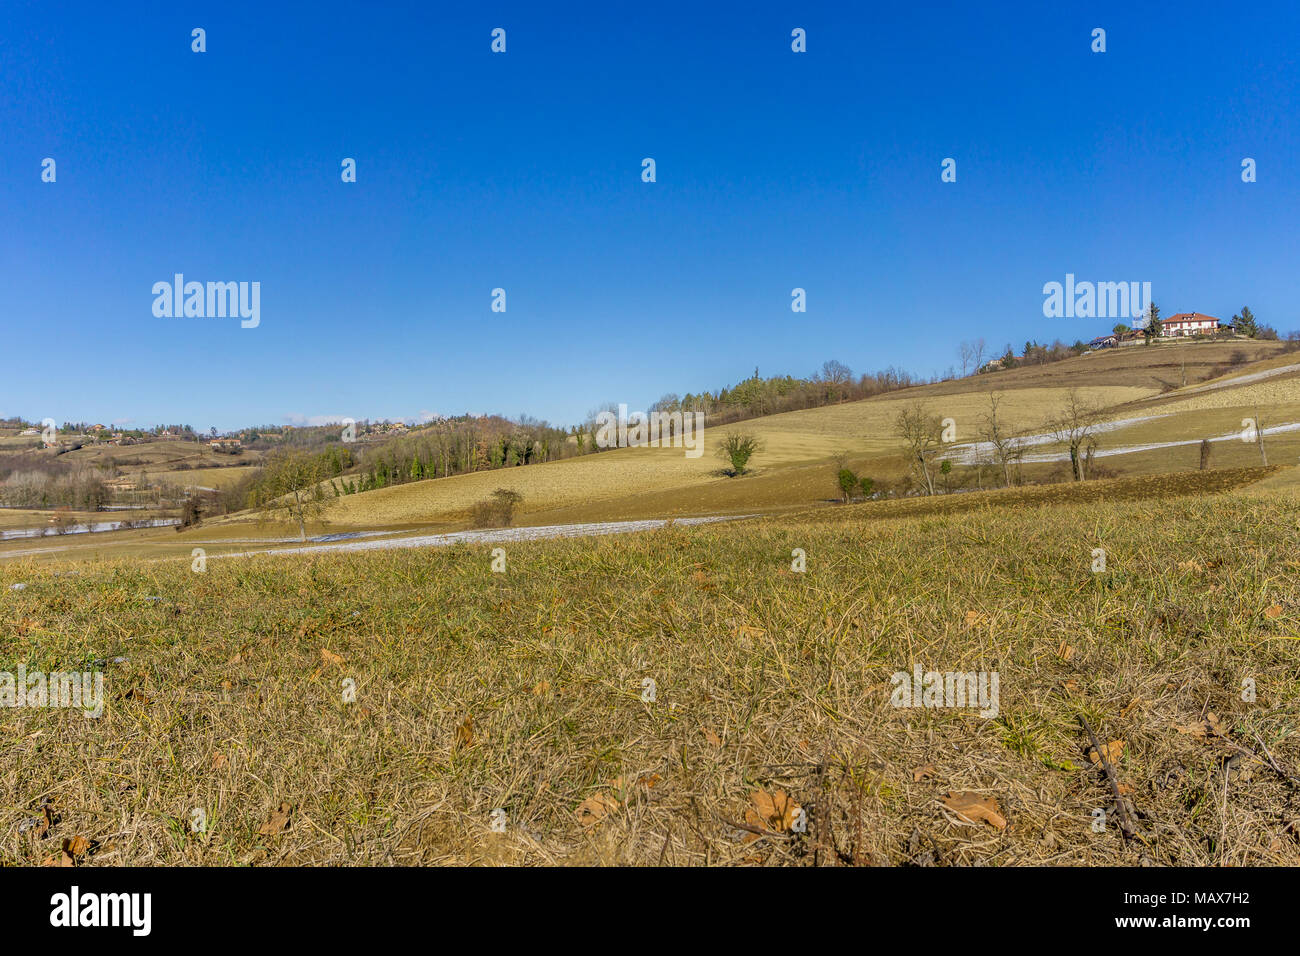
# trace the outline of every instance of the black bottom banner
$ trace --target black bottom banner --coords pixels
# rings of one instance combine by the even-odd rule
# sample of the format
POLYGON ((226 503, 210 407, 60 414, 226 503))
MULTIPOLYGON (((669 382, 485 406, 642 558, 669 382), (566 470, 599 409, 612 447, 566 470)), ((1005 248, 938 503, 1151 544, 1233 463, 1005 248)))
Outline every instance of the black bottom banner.
POLYGON ((788 933, 863 931, 864 925, 938 927, 948 920, 979 920, 985 942, 1039 941, 1064 931, 1118 939, 1128 935, 1184 939, 1192 933, 1227 944, 1239 934, 1270 927, 1275 932, 1288 923, 1291 870, 1091 869, 826 869, 799 873, 740 870, 340 869, 205 869, 11 868, 0 870, 0 899, 18 938, 75 936, 79 942, 111 938, 129 943, 150 940, 192 944, 205 938, 293 939, 294 945, 367 943, 394 924, 465 926, 465 919, 489 917, 494 947, 513 932, 530 941, 562 930, 555 924, 581 918, 586 938, 591 930, 622 934, 633 924, 655 934, 681 918, 691 921, 693 937, 715 925, 720 943, 742 930, 760 932, 765 940, 788 933))

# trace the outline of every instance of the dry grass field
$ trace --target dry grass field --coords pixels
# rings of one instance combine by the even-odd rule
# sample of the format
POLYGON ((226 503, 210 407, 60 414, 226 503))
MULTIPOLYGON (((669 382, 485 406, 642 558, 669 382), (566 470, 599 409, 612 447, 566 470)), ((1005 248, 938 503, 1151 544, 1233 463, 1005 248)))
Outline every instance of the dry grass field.
MULTIPOLYGON (((0 531, 23 529, 47 525, 52 512, 42 510, 7 508, 2 508, 0 512, 0 531)), ((76 511, 68 513, 69 519, 75 522, 89 522, 105 520, 112 517, 102 512, 85 512, 76 511)))
MULTIPOLYGON (((143 443, 119 446, 103 442, 88 442, 81 447, 64 451, 59 457, 62 464, 91 467, 106 472, 117 472, 134 475, 144 472, 154 479, 180 482, 190 476, 202 473, 209 477, 240 475, 248 464, 261 462, 261 452, 247 451, 239 457, 214 453, 206 443, 174 440, 152 440, 143 443)), ((10 437, 0 439, 0 452, 20 452, 38 459, 51 457, 53 452, 39 448, 39 439, 10 437)), ((61 434, 61 440, 70 442, 78 439, 61 434)))
POLYGON ((214 561, 197 574, 188 562, 0 563, 0 668, 102 669, 106 702, 102 718, 53 709, 0 710, 0 862, 68 862, 80 864, 527 864, 828 865, 1063 864, 1300 865, 1300 502, 1289 490, 1250 491, 1259 469, 832 507, 735 523, 613 538, 511 544, 505 573, 492 573, 487 547, 214 561), (892 675, 913 670, 998 672, 998 711, 891 707, 892 675), (1135 834, 1123 837, 1118 807, 1078 720, 1082 715, 1106 745, 1135 834), (1106 549, 1106 570, 1094 572, 1095 548, 1106 549), (795 548, 806 554, 806 571, 791 569, 795 548))
POLYGON ((175 470, 168 469, 156 471, 146 469, 144 473, 147 480, 152 483, 188 488, 192 487, 217 490, 228 488, 236 484, 249 474, 255 466, 247 465, 226 464, 213 467, 197 467, 175 470))

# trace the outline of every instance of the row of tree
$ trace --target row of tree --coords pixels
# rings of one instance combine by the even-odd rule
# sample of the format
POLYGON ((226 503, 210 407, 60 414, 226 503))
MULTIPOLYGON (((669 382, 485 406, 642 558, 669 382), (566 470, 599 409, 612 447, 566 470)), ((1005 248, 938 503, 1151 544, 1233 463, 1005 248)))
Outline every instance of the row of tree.
MULTIPOLYGON (((952 460, 943 457, 947 434, 952 425, 918 401, 901 408, 895 420, 894 432, 905 444, 912 486, 922 495, 938 494, 937 476, 952 473, 952 460)), ((1071 388, 1046 428, 1046 434, 1068 451, 1072 480, 1084 482, 1092 471, 1095 454, 1099 445, 1099 427, 1104 419, 1101 409, 1083 399, 1077 390, 1071 388)), ((1018 434, 1021 430, 1007 420, 1002 411, 1002 396, 991 392, 988 397, 988 411, 982 416, 978 432, 979 444, 972 446, 973 465, 981 476, 985 467, 992 466, 1006 487, 1019 482, 1021 466, 1031 439, 1018 434)))
POLYGON ((307 521, 320 512, 326 499, 407 483, 484 470, 523 466, 595 451, 594 442, 583 442, 576 429, 568 431, 525 416, 514 422, 498 416, 465 416, 443 419, 378 444, 344 443, 337 428, 332 444, 313 450, 314 442, 290 443, 268 454, 264 469, 225 494, 225 500, 213 504, 218 509, 232 506, 284 511, 304 535, 307 521))
POLYGON ((62 506, 81 511, 97 511, 110 501, 111 493, 100 476, 90 469, 85 467, 58 472, 39 469, 32 469, 10 473, 0 485, 0 500, 8 507, 30 509, 52 509, 62 506))
MULTIPOLYGON (((704 412, 709 428, 786 411, 818 407, 866 398, 912 386, 932 383, 939 379, 921 379, 905 371, 892 367, 878 372, 856 375, 850 367, 832 358, 806 379, 783 374, 763 379, 756 368, 753 375, 737 384, 712 391, 685 394, 667 393, 649 407, 648 412, 676 413, 704 412)), ((587 421, 578 432, 585 440, 594 435, 596 418, 601 411, 617 411, 617 403, 608 403, 590 412, 587 421)), ((588 452, 588 441, 583 440, 583 450, 588 452)))
POLYGON ((523 415, 517 422, 495 416, 463 416, 437 422, 374 446, 344 446, 355 450, 355 463, 331 462, 332 475, 347 475, 351 480, 340 485, 351 491, 366 491, 387 486, 477 471, 521 466, 570 457, 594 450, 592 446, 576 440, 576 434, 523 415))

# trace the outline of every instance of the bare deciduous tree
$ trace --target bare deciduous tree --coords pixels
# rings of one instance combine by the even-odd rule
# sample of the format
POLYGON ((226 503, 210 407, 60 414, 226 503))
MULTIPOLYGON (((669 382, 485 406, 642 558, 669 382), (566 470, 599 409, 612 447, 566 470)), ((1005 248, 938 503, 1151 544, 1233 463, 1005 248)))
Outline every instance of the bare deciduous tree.
POLYGON ((852 370, 847 366, 837 360, 832 359, 823 363, 820 373, 814 376, 814 380, 841 385, 846 384, 852 380, 852 370))
POLYGON ((980 437, 992 447, 992 460, 1003 469, 1004 486, 1011 487, 1011 466, 1020 462, 1025 453, 1025 444, 1023 439, 1010 435, 1010 430, 998 413, 1002 398, 999 393, 989 392, 989 413, 984 417, 980 437))
POLYGON ((1066 445, 1069 451, 1074 481, 1086 481, 1086 472, 1097 446, 1096 431, 1102 419, 1099 410, 1082 399, 1076 389, 1070 389, 1058 416, 1051 425, 1052 433, 1058 442, 1066 445))
POLYGON ((305 523, 312 518, 319 518, 324 511, 325 497, 321 483, 326 479, 320 456, 301 451, 288 451, 269 457, 260 482, 260 506, 267 515, 283 511, 288 519, 298 524, 301 540, 306 541, 305 523))
POLYGON ((930 469, 930 463, 939 445, 943 426, 941 418, 929 412, 922 402, 915 402, 900 411, 895 422, 895 433, 906 443, 911 466, 928 495, 935 495, 934 484, 930 469))

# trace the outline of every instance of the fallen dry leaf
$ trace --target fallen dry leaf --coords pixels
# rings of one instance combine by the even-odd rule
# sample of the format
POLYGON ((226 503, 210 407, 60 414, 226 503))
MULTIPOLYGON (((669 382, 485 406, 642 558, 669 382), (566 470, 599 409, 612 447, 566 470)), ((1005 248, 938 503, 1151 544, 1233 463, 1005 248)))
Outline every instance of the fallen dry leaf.
POLYGON ((757 818, 762 828, 778 832, 788 832, 793 825, 800 806, 782 790, 771 792, 759 789, 751 793, 750 798, 752 808, 746 812, 746 821, 754 825, 751 815, 757 818))
POLYGON ((975 610, 968 610, 965 614, 965 622, 967 626, 977 626, 988 622, 989 618, 980 612, 975 610))
POLYGON ((276 810, 272 811, 267 820, 258 831, 259 835, 272 836, 280 833, 289 828, 292 806, 286 802, 281 802, 276 810))
POLYGON ((344 658, 341 656, 332 652, 325 648, 321 648, 321 658, 326 663, 340 665, 344 664, 344 658))
POLYGON ((1273 619, 1277 618, 1282 614, 1283 610, 1282 605, 1273 605, 1265 609, 1264 613, 1266 618, 1273 619))
POLYGON ((646 787, 649 789, 654 787, 661 781, 662 777, 657 773, 650 773, 639 777, 637 783, 646 787))
POLYGON ((227 762, 227 757, 223 754, 219 752, 213 754, 212 763, 212 769, 217 770, 224 768, 227 762))
POLYGON ((737 639, 746 639, 756 637, 760 637, 766 633, 765 629, 759 627, 748 625, 740 625, 737 629, 735 635, 737 639))
POLYGON ((747 844, 757 841, 762 835, 764 828, 762 820, 753 808, 747 808, 745 814, 745 823, 753 829, 744 832, 742 838, 742 842, 747 844))
POLYGON ((1121 740, 1113 740, 1108 743, 1102 745, 1100 755, 1096 748, 1089 748, 1088 755, 1090 761, 1094 764, 1098 764, 1103 756, 1112 764, 1118 762, 1125 746, 1125 741, 1121 740))
POLYGON ((585 827, 591 827, 598 823, 610 813, 619 807, 618 801, 612 796, 603 792, 599 792, 589 797, 580 804, 576 811, 579 823, 585 827))
POLYGON ((936 771, 933 765, 927 764, 913 769, 912 773, 914 782, 919 782, 928 777, 936 777, 936 771))
POLYGON ((721 748, 723 745, 723 741, 721 737, 710 729, 704 728, 704 734, 705 738, 709 745, 715 748, 721 748))
POLYGON ((985 822, 998 829, 1004 829, 1008 821, 1001 815, 999 806, 995 798, 968 791, 949 793, 943 800, 944 805, 954 812, 959 818, 971 823, 985 822))
POLYGON ((535 685, 532 692, 534 696, 539 696, 549 691, 551 686, 549 682, 545 680, 541 680, 535 685))
POLYGON ((1229 729, 1222 724, 1214 712, 1209 712, 1201 721, 1184 725, 1175 724, 1174 728, 1177 732, 1203 739, 1213 736, 1228 737, 1229 729))
POLYGON ((472 746, 474 739, 473 722, 472 715, 468 715, 462 723, 457 727, 454 747, 468 747, 472 746))

